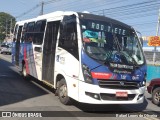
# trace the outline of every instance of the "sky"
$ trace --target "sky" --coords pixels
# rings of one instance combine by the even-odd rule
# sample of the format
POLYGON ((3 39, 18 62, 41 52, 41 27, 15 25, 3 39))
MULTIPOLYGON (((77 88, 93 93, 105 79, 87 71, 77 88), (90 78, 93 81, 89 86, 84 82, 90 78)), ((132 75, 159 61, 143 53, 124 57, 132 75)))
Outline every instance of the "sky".
MULTIPOLYGON (((152 36, 156 35, 156 32, 158 20, 158 14, 160 6, 160 0, 43 0, 44 4, 44 14, 45 14, 56 11, 76 11, 80 12, 87 11, 94 14, 103 15, 120 21, 132 26, 138 31, 142 33, 142 36, 152 36)), ((36 17, 40 14, 41 8, 40 3, 42 3, 42 0, 1 0, 0 5, 0 12, 5 12, 10 14, 15 17, 17 21, 28 19, 35 17, 36 17)))

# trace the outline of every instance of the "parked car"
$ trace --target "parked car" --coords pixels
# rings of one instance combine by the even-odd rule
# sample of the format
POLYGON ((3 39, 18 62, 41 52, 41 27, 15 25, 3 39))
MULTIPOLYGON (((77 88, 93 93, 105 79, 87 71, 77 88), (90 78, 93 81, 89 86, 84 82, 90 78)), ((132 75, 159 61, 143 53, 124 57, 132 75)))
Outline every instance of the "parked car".
POLYGON ((13 46, 9 45, 2 44, 0 47, 0 53, 3 54, 11 54, 12 47, 13 46))
POLYGON ((147 87, 148 93, 150 93, 152 96, 152 102, 157 105, 160 105, 160 78, 155 78, 157 79, 152 79, 150 83, 147 87))

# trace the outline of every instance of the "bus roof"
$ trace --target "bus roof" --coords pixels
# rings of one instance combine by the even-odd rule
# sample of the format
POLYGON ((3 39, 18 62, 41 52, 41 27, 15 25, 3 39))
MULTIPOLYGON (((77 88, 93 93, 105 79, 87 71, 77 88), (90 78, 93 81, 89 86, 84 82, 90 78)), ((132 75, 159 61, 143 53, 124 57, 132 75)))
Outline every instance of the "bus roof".
POLYGON ((116 24, 121 25, 130 29, 133 27, 117 20, 104 16, 103 16, 92 14, 88 13, 90 14, 86 13, 82 13, 78 12, 79 17, 82 19, 90 19, 102 21, 107 21, 107 22, 116 24))
POLYGON ((130 29, 132 28, 132 27, 124 23, 114 19, 107 17, 93 14, 89 13, 74 12, 72 11, 54 11, 56 12, 52 12, 47 14, 41 15, 32 19, 25 20, 21 21, 19 21, 15 24, 23 25, 23 24, 28 22, 40 20, 53 18, 56 17, 61 17, 65 15, 70 15, 74 14, 78 16, 80 17, 78 18, 85 19, 91 19, 95 20, 106 21, 111 23, 115 23, 116 24, 121 25, 130 29))
POLYGON ((23 24, 27 22, 35 21, 39 20, 48 19, 61 16, 67 15, 78 14, 76 12, 70 11, 55 11, 57 12, 52 12, 47 14, 41 15, 32 19, 22 20, 23 21, 18 21, 17 24, 23 24))

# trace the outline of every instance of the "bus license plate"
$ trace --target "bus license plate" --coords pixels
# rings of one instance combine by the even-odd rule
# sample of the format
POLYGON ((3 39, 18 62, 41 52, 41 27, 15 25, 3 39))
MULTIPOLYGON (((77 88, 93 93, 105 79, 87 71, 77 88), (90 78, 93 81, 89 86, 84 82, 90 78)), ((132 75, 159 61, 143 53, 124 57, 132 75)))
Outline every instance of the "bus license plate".
POLYGON ((126 92, 116 92, 116 97, 128 97, 128 93, 126 92))

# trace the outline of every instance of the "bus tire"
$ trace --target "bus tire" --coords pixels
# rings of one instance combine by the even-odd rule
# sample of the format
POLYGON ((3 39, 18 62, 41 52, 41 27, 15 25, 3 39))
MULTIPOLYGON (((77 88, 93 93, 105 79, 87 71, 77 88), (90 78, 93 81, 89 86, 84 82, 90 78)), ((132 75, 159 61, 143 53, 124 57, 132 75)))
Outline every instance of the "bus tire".
POLYGON ((59 98, 61 103, 65 105, 67 105, 71 104, 71 99, 68 95, 67 89, 67 85, 65 79, 63 78, 59 81, 58 88, 58 92, 57 90, 58 96, 59 98))
POLYGON ((156 105, 160 105, 160 87, 158 87, 154 89, 152 95, 152 102, 156 105))
POLYGON ((24 65, 26 64, 22 65, 22 76, 24 79, 25 80, 29 80, 29 75, 27 73, 26 69, 26 65, 24 65))

